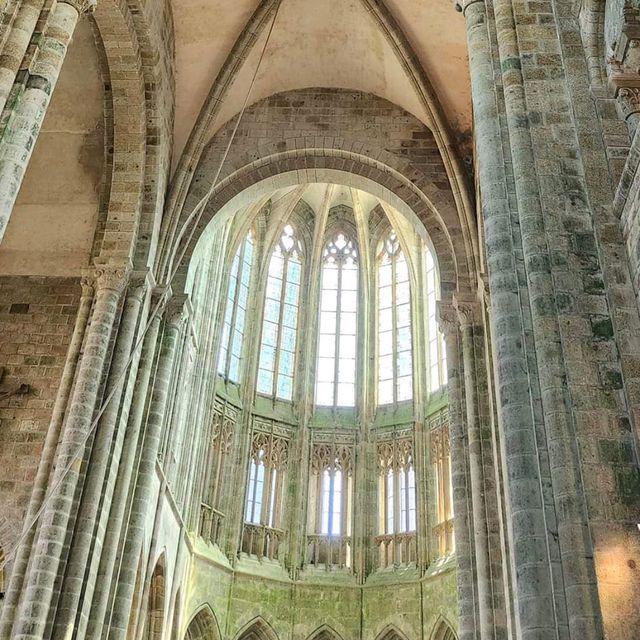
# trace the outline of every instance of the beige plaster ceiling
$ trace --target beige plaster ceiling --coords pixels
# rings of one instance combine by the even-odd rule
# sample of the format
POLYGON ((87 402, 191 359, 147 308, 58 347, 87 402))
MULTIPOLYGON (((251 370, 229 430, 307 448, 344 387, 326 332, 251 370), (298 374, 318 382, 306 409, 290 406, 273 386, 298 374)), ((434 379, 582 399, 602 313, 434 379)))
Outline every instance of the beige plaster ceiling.
MULTIPOLYGON (((429 125, 428 115, 401 62, 360 0, 282 0, 272 36, 250 98, 250 104, 277 92, 316 86, 345 88, 370 92, 394 102, 429 125)), ((223 0, 174 0, 173 7, 176 32, 176 76, 177 96, 173 163, 175 167, 205 99, 235 40, 258 4, 255 0, 235 0, 232 4, 223 0)), ((433 85, 445 117, 457 137, 464 138, 469 131, 471 118, 469 85, 464 20, 454 9, 450 0, 387 0, 387 6, 404 32, 433 85)), ((266 29, 257 42, 230 89, 212 127, 211 134, 240 110, 264 43, 266 29)))

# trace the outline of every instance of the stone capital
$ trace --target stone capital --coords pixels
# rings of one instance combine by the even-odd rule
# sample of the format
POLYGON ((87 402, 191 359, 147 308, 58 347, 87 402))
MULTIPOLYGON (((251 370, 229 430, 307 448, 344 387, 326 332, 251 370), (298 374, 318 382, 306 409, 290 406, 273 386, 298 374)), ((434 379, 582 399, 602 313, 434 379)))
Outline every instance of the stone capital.
POLYGON ((177 328, 189 317, 190 310, 190 305, 189 296, 182 294, 171 298, 167 304, 164 316, 168 325, 177 328))
POLYGON ((153 275, 149 270, 142 270, 138 271, 133 271, 129 280, 128 287, 128 294, 131 296, 142 300, 148 290, 154 288, 155 282, 153 275))
POLYGON ((438 301, 437 304, 437 317, 440 330, 444 334, 445 339, 454 335, 456 335, 459 329, 459 318, 452 304, 438 301))
POLYGON ((453 301, 453 306, 457 314, 461 328, 466 328, 480 323, 482 316, 482 310, 480 302, 476 300, 465 300, 456 297, 453 301))
POLYGON ((128 283, 131 272, 130 263, 124 262, 103 262, 105 263, 96 262, 95 271, 95 275, 96 291, 105 290, 112 290, 122 294, 128 283))
POLYGON ((97 0, 58 0, 58 2, 63 4, 67 4, 73 7, 80 15, 93 13, 97 5, 97 0))
POLYGON ((90 297, 94 296, 96 280, 95 275, 95 270, 91 269, 84 269, 80 280, 81 294, 82 297, 90 297))

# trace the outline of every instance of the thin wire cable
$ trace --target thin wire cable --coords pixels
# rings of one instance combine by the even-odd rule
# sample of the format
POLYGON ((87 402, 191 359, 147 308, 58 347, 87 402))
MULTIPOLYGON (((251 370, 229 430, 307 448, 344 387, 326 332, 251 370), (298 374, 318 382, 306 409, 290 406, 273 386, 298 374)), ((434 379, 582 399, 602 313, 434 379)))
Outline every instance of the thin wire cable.
POLYGON ((3 570, 31 529, 37 522, 64 479, 85 447, 104 412, 118 389, 118 384, 127 374, 132 362, 143 342, 153 321, 163 307, 170 290, 170 286, 173 281, 190 245, 207 203, 217 186, 220 174, 238 130, 240 122, 245 112, 271 37, 282 0, 278 0, 273 18, 245 98, 210 188, 196 205, 193 211, 195 218, 183 249, 169 274, 165 287, 152 310, 142 333, 134 346, 122 372, 115 380, 111 390, 107 395, 95 417, 87 433, 61 474, 59 478, 50 489, 37 512, 32 519, 24 528, 11 550, 6 553, 3 561, 0 565, 0 571, 3 570))

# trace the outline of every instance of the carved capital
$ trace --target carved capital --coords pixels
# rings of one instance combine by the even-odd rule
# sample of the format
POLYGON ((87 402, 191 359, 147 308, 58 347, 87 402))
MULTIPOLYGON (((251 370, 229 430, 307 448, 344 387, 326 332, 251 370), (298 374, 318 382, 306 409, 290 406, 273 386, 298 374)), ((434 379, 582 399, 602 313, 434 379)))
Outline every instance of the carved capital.
POLYGON ((80 15, 93 13, 97 5, 97 0, 58 0, 60 3, 67 4, 73 7, 80 15))
POLYGON ((132 272, 129 282, 129 288, 128 286, 129 295, 141 301, 144 297, 146 292, 154 287, 154 280, 153 276, 149 270, 137 271, 132 272))
POLYGON ((174 296, 168 301, 164 315, 166 323, 171 327, 178 328, 188 316, 189 312, 188 296, 184 295, 174 296))
POLYGON ((80 280, 81 292, 81 297, 93 297, 95 290, 95 271, 91 269, 85 269, 82 276, 80 280))
POLYGON ((95 273, 96 290, 112 290, 121 293, 125 288, 128 282, 131 271, 129 263, 105 263, 101 264, 96 264, 95 273))
POLYGON ((437 301, 437 312, 438 324, 441 331, 446 339, 456 335, 459 329, 459 320, 456 311, 452 304, 444 303, 437 301))
POLYGON ((624 118, 626 120, 632 115, 640 111, 640 86, 638 87, 624 87, 619 90, 617 95, 618 101, 621 107, 624 118))
POLYGON ((453 305, 457 313, 461 327, 464 328, 472 326, 481 322, 482 315, 480 301, 472 300, 462 300, 455 298, 453 302, 453 305))

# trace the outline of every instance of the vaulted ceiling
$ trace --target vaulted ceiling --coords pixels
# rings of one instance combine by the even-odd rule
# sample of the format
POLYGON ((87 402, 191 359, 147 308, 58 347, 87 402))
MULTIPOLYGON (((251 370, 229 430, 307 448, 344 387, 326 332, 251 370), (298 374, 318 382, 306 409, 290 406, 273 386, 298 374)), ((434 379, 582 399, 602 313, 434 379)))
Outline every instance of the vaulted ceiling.
MULTIPOLYGON (((300 88, 321 86, 355 89, 372 93, 396 103, 429 125, 430 116, 407 70, 406 60, 396 52, 369 10, 370 3, 365 0, 282 0, 269 44, 250 98, 250 104, 277 92, 300 88)), ((176 109, 174 151, 174 166, 179 158, 207 95, 235 42, 258 5, 260 0, 174 0, 173 6, 176 41, 176 109)), ((464 20, 454 9, 450 0, 385 0, 384 5, 400 29, 432 86, 442 113, 456 140, 465 140, 468 136, 471 119, 470 96, 464 20)), ((240 110, 266 37, 266 28, 261 33, 224 99, 224 103, 211 127, 211 135, 240 110)))

